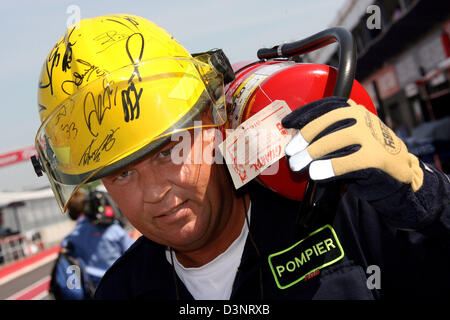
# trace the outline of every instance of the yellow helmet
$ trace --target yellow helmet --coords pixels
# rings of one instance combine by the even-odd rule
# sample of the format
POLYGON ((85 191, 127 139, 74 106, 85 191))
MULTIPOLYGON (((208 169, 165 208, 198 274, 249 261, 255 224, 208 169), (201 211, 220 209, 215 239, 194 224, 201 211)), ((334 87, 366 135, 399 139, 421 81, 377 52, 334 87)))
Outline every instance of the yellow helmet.
POLYGON ((223 93, 223 74, 209 63, 208 55, 194 57, 169 34, 157 25, 141 17, 119 14, 80 20, 78 25, 73 25, 51 50, 44 62, 40 77, 38 93, 38 106, 41 122, 35 141, 40 161, 48 177, 61 210, 65 211, 72 195, 84 184, 109 174, 141 158, 167 141, 174 132, 193 128, 193 122, 206 107, 211 108, 216 127, 226 122, 226 114, 223 93))

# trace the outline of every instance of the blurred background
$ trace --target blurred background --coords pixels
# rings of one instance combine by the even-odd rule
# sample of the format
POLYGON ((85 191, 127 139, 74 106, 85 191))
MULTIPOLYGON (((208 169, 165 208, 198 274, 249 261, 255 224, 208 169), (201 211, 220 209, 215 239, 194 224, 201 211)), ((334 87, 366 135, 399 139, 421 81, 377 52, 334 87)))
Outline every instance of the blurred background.
MULTIPOLYGON (((153 21, 167 30, 191 52, 200 52, 221 47, 232 63, 257 59, 256 51, 261 48, 302 39, 331 26, 343 26, 352 32, 357 43, 358 55, 356 79, 361 82, 373 100, 380 118, 404 140, 410 151, 442 171, 450 174, 450 12, 447 1, 403 0, 315 0, 287 0, 276 3, 260 1, 202 1, 190 2, 174 0, 169 3, 152 1, 99 1, 24 0, 1 2, 0 94, 2 99, 0 123, 0 299, 51 299, 48 289, 50 273, 58 252, 60 240, 74 228, 75 222, 60 213, 46 178, 36 176, 29 159, 34 153, 34 137, 39 126, 37 99, 38 78, 43 62, 51 48, 74 20, 108 14, 123 13, 138 15, 153 21)), ((304 61, 338 66, 338 46, 330 45, 307 55, 304 61)), ((125 227, 132 234, 132 228, 125 223, 125 227)))

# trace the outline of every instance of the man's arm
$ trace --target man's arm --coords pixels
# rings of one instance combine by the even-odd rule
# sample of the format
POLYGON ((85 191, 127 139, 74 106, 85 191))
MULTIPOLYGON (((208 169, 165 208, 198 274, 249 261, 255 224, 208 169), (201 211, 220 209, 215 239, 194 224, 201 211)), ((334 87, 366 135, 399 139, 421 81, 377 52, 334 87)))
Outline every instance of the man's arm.
POLYGON ((420 162, 420 166, 424 173, 423 183, 420 189, 414 191, 406 185, 397 192, 383 199, 371 202, 371 204, 384 218, 389 224, 399 229, 417 231, 426 234, 440 237, 450 244, 450 181, 449 177, 432 166, 420 162))
POLYGON ((289 163, 292 170, 298 172, 309 170, 311 179, 323 184, 329 181, 340 180, 348 185, 348 191, 369 202, 384 218, 387 222, 399 229, 408 229, 426 232, 432 231, 447 235, 450 228, 450 181, 448 176, 425 164, 408 152, 405 144, 382 122, 362 106, 343 98, 331 97, 319 100, 297 109, 283 119, 282 123, 285 128, 299 128, 299 132, 286 147, 286 153, 289 157, 289 163))

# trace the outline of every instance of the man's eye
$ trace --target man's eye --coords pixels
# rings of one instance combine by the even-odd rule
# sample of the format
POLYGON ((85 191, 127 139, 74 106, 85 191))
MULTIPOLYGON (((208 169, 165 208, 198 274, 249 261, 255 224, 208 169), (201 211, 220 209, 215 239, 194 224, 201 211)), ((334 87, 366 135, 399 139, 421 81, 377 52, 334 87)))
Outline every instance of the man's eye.
POLYGON ((158 154, 160 158, 161 157, 164 158, 170 156, 171 154, 172 148, 170 148, 162 151, 158 154))
POLYGON ((123 172, 117 176, 116 175, 116 179, 121 180, 125 179, 130 176, 132 172, 130 171, 132 170, 128 170, 123 172))

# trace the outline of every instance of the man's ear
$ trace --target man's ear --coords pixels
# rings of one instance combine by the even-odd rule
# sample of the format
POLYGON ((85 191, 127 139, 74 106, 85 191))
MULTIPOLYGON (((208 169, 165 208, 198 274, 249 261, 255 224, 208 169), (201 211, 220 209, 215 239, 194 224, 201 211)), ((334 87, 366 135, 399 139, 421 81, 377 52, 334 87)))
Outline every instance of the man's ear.
POLYGON ((211 127, 207 128, 203 128, 203 142, 207 144, 208 146, 211 142, 212 143, 215 141, 218 129, 217 127, 211 127))
POLYGON ((201 114, 200 120, 201 120, 203 124, 207 125, 211 125, 215 124, 214 119, 212 112, 211 107, 207 106, 203 112, 201 114))

